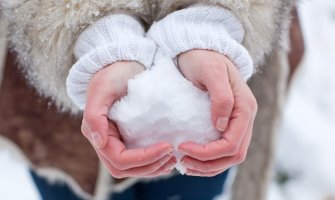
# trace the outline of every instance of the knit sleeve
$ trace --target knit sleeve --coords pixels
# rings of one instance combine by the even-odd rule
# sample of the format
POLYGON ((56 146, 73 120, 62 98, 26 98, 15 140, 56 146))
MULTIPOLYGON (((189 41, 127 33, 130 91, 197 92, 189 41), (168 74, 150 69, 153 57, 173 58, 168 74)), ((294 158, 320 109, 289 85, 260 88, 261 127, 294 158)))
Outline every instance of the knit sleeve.
POLYGON ((156 50, 156 44, 152 41, 144 37, 145 32, 143 27, 139 21, 136 18, 129 15, 121 14, 113 14, 105 17, 86 29, 79 37, 75 45, 74 52, 75 56, 78 60, 72 67, 66 81, 66 86, 68 95, 72 100, 80 109, 84 109, 86 101, 86 92, 89 82, 94 74, 104 67, 119 61, 136 61, 142 64, 146 69, 151 67, 156 50))
POLYGON ((225 55, 235 64, 243 78, 246 80, 250 78, 254 69, 252 60, 248 52, 241 44, 244 37, 244 30, 242 25, 232 12, 221 7, 202 5, 197 5, 188 8, 173 12, 161 20, 154 23, 148 32, 147 37, 154 40, 167 54, 173 58, 175 58, 181 53, 194 49, 204 49, 216 51, 225 55))

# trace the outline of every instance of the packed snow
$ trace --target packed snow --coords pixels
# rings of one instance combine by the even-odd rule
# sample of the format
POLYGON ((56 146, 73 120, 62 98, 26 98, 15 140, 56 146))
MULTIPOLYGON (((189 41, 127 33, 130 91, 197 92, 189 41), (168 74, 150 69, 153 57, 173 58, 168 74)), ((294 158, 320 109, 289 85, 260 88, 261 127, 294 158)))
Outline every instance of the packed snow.
POLYGON ((152 68, 140 74, 128 83, 128 94, 118 102, 114 104, 108 116, 117 123, 124 141, 128 148, 134 148, 147 147, 162 141, 170 142, 174 147, 174 154, 177 159, 176 167, 183 175, 186 171, 179 162, 183 155, 178 152, 178 146, 183 142, 190 141, 202 144, 219 139, 220 133, 211 125, 210 102, 209 94, 199 89, 181 75, 172 59, 158 51, 152 68))
MULTIPOLYGON (((330 200, 335 199, 335 161, 334 157, 335 153, 335 80, 334 76, 335 72, 335 0, 319 0, 317 1, 302 1, 299 8, 307 49, 304 60, 299 71, 298 71, 289 94, 284 112, 284 118, 279 131, 278 144, 276 158, 276 167, 271 185, 269 189, 268 200, 330 200)), ((13 160, 8 152, 0 150, 0 199, 13 200, 18 200, 22 199, 31 200, 38 200, 40 199, 36 192, 36 188, 33 186, 28 173, 27 167, 13 160)))

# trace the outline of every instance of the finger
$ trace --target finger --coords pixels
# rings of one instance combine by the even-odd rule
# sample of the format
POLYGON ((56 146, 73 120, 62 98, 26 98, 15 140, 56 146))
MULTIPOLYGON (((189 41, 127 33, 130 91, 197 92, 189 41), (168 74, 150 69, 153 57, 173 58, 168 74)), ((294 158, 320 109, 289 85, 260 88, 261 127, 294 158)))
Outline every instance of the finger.
POLYGON ((162 166, 156 171, 152 173, 145 176, 143 177, 148 178, 152 178, 163 175, 167 175, 167 174, 171 173, 171 172, 174 168, 176 164, 176 162, 175 158, 171 158, 167 163, 162 166))
POLYGON ((214 172, 221 171, 228 168, 231 160, 234 158, 232 157, 226 157, 214 160, 206 161, 202 161, 192 158, 188 156, 185 156, 182 160, 182 165, 187 169, 198 171, 204 173, 209 173, 214 172))
POLYGON ((166 142, 162 142, 151 146, 146 148, 136 149, 127 149, 123 142, 118 138, 113 136, 109 136, 107 144, 100 150, 104 157, 108 159, 113 165, 115 167, 120 170, 126 170, 132 168, 139 167, 151 164, 157 161, 168 154, 172 153, 173 149, 171 145, 166 142))
POLYGON ((112 96, 110 91, 105 91, 104 92, 105 88, 101 86, 99 82, 93 79, 89 87, 87 94, 87 100, 85 109, 83 117, 83 124, 89 129, 85 135, 92 143, 96 148, 101 148, 105 146, 107 141, 108 135, 109 121, 107 115, 109 108, 112 104, 114 100, 113 94, 112 96))
POLYGON ((205 77, 203 81, 206 87, 209 92, 211 100, 211 116, 213 125, 220 131, 224 131, 227 129, 232 110, 233 110, 234 100, 233 95, 230 84, 229 79, 227 68, 226 66, 222 67, 217 67, 213 66, 213 68, 205 77))
POLYGON ((137 177, 145 177, 151 174, 157 173, 159 170, 164 169, 166 170, 171 168, 171 166, 174 166, 176 162, 175 158, 174 158, 170 155, 164 157, 152 164, 146 166, 124 170, 120 170, 114 167, 101 153, 97 151, 97 153, 100 159, 105 165, 108 169, 112 176, 116 178, 137 177))
POLYGON ((98 156, 101 161, 107 169, 108 171, 111 175, 112 176, 117 179, 120 179, 128 177, 121 171, 115 168, 97 149, 95 149, 98 156))
POLYGON ((241 146, 238 153, 234 156, 229 157, 225 157, 214 160, 206 161, 200 161, 196 159, 186 156, 182 159, 182 165, 187 169, 198 171, 198 172, 209 173, 225 170, 233 166, 241 163, 245 160, 252 135, 253 121, 252 119, 249 124, 247 133, 245 137, 242 142, 241 146))
POLYGON ((224 172, 225 170, 213 172, 207 172, 209 173, 204 172, 196 171, 198 170, 194 170, 188 169, 190 170, 187 170, 186 174, 189 176, 207 177, 213 177, 218 175, 224 172))
POLYGON ((257 111, 257 103, 249 87, 245 83, 237 69, 230 61, 227 61, 228 68, 231 79, 231 85, 233 92, 235 102, 233 111, 231 116, 231 120, 226 131, 223 135, 223 139, 227 140, 230 145, 237 148, 239 147, 242 141, 243 136, 248 129, 250 121, 254 121, 257 111))
POLYGON ((247 116, 242 113, 236 113, 232 118, 227 130, 223 136, 223 138, 206 144, 198 144, 191 142, 182 143, 178 148, 184 154, 194 158, 201 161, 205 161, 218 159, 224 157, 234 156, 238 151, 240 147, 243 138, 246 133, 250 120, 247 116))
MULTIPOLYGON (((165 165, 171 166, 171 165, 173 166, 175 162, 175 159, 170 155, 166 156, 165 156, 159 160, 151 164, 141 167, 134 168, 126 170, 124 170, 125 174, 126 174, 130 177, 143 177, 147 176, 156 172, 162 167, 163 167, 164 169, 165 165)), ((167 170, 166 168, 165 170, 167 170)))

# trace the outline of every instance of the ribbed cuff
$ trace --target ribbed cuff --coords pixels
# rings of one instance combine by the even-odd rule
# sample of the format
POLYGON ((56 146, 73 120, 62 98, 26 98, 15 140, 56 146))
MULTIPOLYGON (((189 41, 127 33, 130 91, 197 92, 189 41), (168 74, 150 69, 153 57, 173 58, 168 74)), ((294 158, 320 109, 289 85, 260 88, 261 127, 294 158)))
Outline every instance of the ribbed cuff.
POLYGON ((66 81, 67 94, 80 109, 84 109, 86 102, 86 94, 89 82, 94 75, 96 73, 104 67, 105 67, 119 61, 136 61, 142 64, 146 68, 151 68, 157 47, 155 42, 144 37, 144 30, 140 23, 133 17, 119 14, 121 15, 112 15, 105 17, 97 22, 82 33, 76 44, 75 55, 79 59, 71 68, 66 81))
POLYGON ((167 16, 159 22, 154 23, 148 32, 147 37, 154 40, 167 54, 173 58, 184 52, 194 49, 203 49, 216 51, 227 56, 236 66, 245 80, 249 79, 253 73, 253 62, 248 52, 240 43, 242 42, 244 35, 244 30, 242 25, 232 12, 224 8, 211 6, 195 6, 189 8, 177 11, 167 16))
POLYGON ((137 38, 145 35, 145 31, 142 25, 137 18, 129 15, 123 14, 113 14, 104 17, 93 24, 84 30, 78 38, 74 48, 74 52, 76 59, 78 59, 96 48, 110 43, 116 43, 121 41, 125 41, 131 39, 137 38))

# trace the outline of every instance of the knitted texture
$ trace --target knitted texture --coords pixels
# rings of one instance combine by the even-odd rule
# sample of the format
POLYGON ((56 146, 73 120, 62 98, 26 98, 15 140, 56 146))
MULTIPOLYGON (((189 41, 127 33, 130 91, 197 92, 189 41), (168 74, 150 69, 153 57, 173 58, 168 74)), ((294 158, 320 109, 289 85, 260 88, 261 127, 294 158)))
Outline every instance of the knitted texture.
POLYGON ((137 19, 131 16, 123 14, 108 15, 86 29, 79 37, 75 45, 74 52, 75 56, 78 60, 72 67, 66 81, 67 93, 72 100, 80 109, 84 109, 86 102, 86 94, 89 82, 94 74, 104 67, 119 61, 137 61, 147 68, 151 67, 156 51, 156 44, 152 41, 144 37, 145 32, 143 27, 137 19))
POLYGON ((253 62, 247 50, 240 44, 243 40, 244 36, 244 30, 242 25, 232 12, 226 9, 219 7, 200 5, 195 6, 180 10, 170 14, 160 21, 154 23, 151 27, 147 34, 147 37, 154 40, 167 54, 173 58, 184 52, 194 49, 203 49, 212 50, 223 54, 229 58, 236 66, 245 81, 253 75, 253 62))

